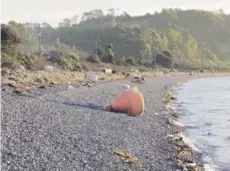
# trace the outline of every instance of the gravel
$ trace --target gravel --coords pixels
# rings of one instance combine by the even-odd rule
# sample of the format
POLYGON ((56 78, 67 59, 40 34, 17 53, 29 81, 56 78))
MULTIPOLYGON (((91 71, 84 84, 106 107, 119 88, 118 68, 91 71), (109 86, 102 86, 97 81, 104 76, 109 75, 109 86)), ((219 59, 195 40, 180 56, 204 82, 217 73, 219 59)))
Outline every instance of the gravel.
POLYGON ((178 81, 183 81, 188 79, 188 77, 163 77, 148 79, 146 84, 139 84, 138 86, 144 97, 146 106, 144 114, 138 117, 131 117, 125 114, 108 112, 104 109, 112 100, 121 89, 120 84, 125 84, 125 81, 113 82, 109 82, 94 86, 90 88, 86 87, 72 89, 68 89, 68 85, 61 86, 52 88, 40 89, 31 92, 28 96, 11 94, 6 91, 2 92, 2 102, 1 129, 2 139, 1 154, 2 170, 19 171, 21 170, 26 171, 95 171, 147 170, 156 171, 176 170, 176 160, 175 156, 176 152, 172 144, 167 141, 166 136, 177 129, 173 126, 168 124, 165 115, 154 115, 163 111, 162 97, 167 89, 178 81), (114 154, 114 151, 122 151, 131 153, 140 160, 142 167, 131 164, 124 163, 121 157, 114 154))

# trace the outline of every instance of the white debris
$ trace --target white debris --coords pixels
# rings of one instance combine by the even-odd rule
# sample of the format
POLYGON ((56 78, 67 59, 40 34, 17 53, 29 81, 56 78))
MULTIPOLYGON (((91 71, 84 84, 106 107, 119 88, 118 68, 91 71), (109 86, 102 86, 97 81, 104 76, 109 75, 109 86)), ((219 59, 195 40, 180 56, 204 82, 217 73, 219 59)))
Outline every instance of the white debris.
POLYGON ((46 65, 45 64, 44 69, 45 71, 52 72, 59 70, 58 69, 52 66, 46 65))
POLYGON ((98 76, 96 75, 92 75, 91 80, 93 82, 97 82, 98 80, 98 76))
POLYGON ((139 70, 137 69, 131 69, 131 72, 138 73, 139 73, 139 70))
POLYGON ((100 71, 107 74, 112 74, 112 69, 100 68, 99 67, 99 71, 100 71))
POLYGON ((21 65, 20 68, 20 70, 25 71, 26 71, 25 67, 21 65))
POLYGON ((112 69, 105 69, 105 73, 108 74, 112 74, 112 69))
POLYGON ((131 88, 130 85, 126 84, 122 84, 121 87, 124 89, 130 89, 131 88))
POLYGON ((69 85, 68 88, 70 90, 75 88, 71 85, 69 85))

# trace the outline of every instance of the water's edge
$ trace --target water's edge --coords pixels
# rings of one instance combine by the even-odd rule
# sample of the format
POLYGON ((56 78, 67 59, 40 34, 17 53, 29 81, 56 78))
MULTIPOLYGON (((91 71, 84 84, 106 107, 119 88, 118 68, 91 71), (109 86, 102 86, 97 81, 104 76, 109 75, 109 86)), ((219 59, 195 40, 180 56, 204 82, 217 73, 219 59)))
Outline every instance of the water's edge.
POLYGON ((176 112, 174 105, 175 104, 177 100, 174 96, 173 94, 175 90, 183 84, 192 80, 186 80, 188 81, 179 82, 167 90, 167 91, 164 97, 163 101, 165 105, 165 108, 167 112, 167 116, 169 123, 170 124, 178 128, 178 131, 177 131, 173 134, 167 136, 167 138, 175 144, 177 151, 177 167, 183 170, 194 170, 204 171, 204 163, 202 160, 202 152, 195 148, 193 146, 190 142, 186 134, 184 127, 178 122, 177 121, 178 115, 176 112))
MULTIPOLYGON (((167 100, 166 107, 167 111, 168 109, 169 115, 168 113, 169 118, 173 124, 178 126, 181 128, 181 132, 179 134, 173 136, 177 136, 182 137, 182 141, 191 148, 192 152, 196 157, 192 161, 201 164, 202 170, 209 171, 217 171, 222 170, 220 164, 221 163, 217 164, 211 156, 213 156, 208 152, 203 149, 198 142, 197 143, 194 137, 193 138, 194 132, 192 135, 190 130, 194 128, 191 127, 195 127, 200 125, 190 121, 190 117, 187 118, 187 115, 183 116, 184 115, 180 116, 183 111, 184 110, 189 109, 193 109, 196 106, 184 106, 183 110, 181 111, 177 108, 179 103, 177 98, 179 98, 178 94, 175 92, 180 92, 183 96, 183 100, 187 99, 188 92, 193 94, 194 93, 198 91, 190 91, 192 90, 196 90, 193 88, 182 92, 180 91, 184 88, 186 89, 188 85, 184 87, 183 87, 185 83, 198 79, 191 79, 193 80, 186 81, 179 85, 179 83, 175 88, 175 86, 168 91, 166 95, 167 100), (186 120, 181 120, 181 118, 185 119, 190 122, 183 122, 186 120), (190 135, 188 136, 186 135, 189 131, 190 135), (188 123, 193 124, 189 126, 188 127, 188 123), (185 95, 183 94, 186 93, 185 95)), ((199 118, 203 115, 196 115, 192 117, 199 118)), ((202 89, 203 87, 201 83, 201 87, 197 88, 198 89, 202 89)), ((200 97, 195 94, 195 98, 200 97)), ((198 103, 202 104, 202 109, 203 107, 203 103, 199 102, 198 103)), ((194 113, 200 114, 200 112, 196 112, 194 113)), ((207 91, 206 93, 208 92, 213 93, 211 91, 207 91)), ((222 97, 222 95, 218 96, 215 97, 222 97)), ((225 96, 222 98, 226 100, 225 96)), ((208 107, 204 105, 204 108, 208 107)), ((191 97, 189 95, 190 99, 191 101, 191 97)), ((200 95, 203 97, 203 94, 200 95)), ((203 121, 207 121, 206 119, 203 121)), ((207 98, 206 94, 205 97, 207 98)), ((203 130, 203 127, 199 127, 202 128, 203 130)), ((191 85, 190 82, 189 85, 191 85)), ((216 88, 215 85, 214 88, 216 88)), ((193 97, 192 100, 194 100, 193 97)), ((203 79, 202 80, 204 83, 203 79)), ((218 79, 217 82, 219 81, 218 79)), ((204 115, 207 116, 209 115, 204 115)), ((194 134, 197 135, 199 134, 194 134)))

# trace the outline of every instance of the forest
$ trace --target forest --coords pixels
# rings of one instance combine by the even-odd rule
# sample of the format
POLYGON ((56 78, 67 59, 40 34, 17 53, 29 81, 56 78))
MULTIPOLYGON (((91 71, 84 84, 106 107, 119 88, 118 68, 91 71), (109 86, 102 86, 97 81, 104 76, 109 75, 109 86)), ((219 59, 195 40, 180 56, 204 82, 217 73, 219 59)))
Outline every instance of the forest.
POLYGON ((84 13, 80 16, 76 15, 71 18, 67 18, 60 22, 57 27, 53 27, 48 23, 19 23, 12 21, 6 24, 1 24, 1 40, 2 58, 1 63, 2 67, 7 67, 14 68, 20 65, 24 65, 27 69, 39 69, 44 56, 48 56, 48 60, 53 62, 57 65, 64 69, 73 70, 76 68, 82 69, 81 62, 86 61, 94 63, 99 63, 104 62, 119 65, 142 65, 148 67, 152 67, 155 62, 163 67, 170 68, 197 69, 224 70, 230 69, 230 14, 225 14, 222 10, 216 11, 190 10, 173 9, 169 8, 153 14, 148 13, 141 16, 132 16, 125 12, 118 15, 114 9, 109 9, 106 13, 99 9, 97 9, 84 13))

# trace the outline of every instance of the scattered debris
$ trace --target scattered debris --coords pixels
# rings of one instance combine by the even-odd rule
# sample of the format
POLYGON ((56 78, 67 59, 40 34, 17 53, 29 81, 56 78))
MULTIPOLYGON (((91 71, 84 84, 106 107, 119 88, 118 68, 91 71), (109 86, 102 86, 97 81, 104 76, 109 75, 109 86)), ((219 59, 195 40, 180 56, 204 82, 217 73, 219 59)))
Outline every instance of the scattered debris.
POLYGON ((55 85, 56 83, 52 81, 53 82, 50 82, 51 85, 55 85))
POLYGON ((137 69, 131 69, 131 72, 137 73, 141 72, 137 69))
POLYGON ((177 158, 185 162, 187 162, 192 163, 193 159, 191 151, 180 151, 177 156, 177 158))
POLYGON ((130 75, 132 74, 129 73, 125 74, 125 78, 132 76, 130 75))
POLYGON ((105 69, 105 73, 108 74, 112 74, 112 69, 105 69))
POLYGON ((137 166, 142 166, 138 158, 133 156, 129 153, 125 152, 116 152, 118 151, 114 152, 115 154, 121 156, 125 158, 123 161, 125 162, 123 163, 133 164, 137 166))
POLYGON ((37 83, 42 83, 42 79, 38 78, 33 81, 37 83))
POLYGON ((112 74, 112 69, 101 68, 99 69, 102 73, 103 72, 107 74, 112 74))
POLYGON ((9 74, 10 72, 11 71, 5 68, 2 68, 1 71, 1 76, 4 76, 9 74))
POLYGON ((156 112, 153 114, 158 115, 160 114, 156 112))
POLYGON ((7 85, 12 88, 16 88, 17 86, 16 85, 12 83, 8 83, 7 85))
POLYGON ((88 82, 84 83, 83 82, 83 86, 91 87, 92 85, 92 83, 88 82))
POLYGON ((100 76, 99 80, 105 80, 107 78, 101 77, 100 76))
POLYGON ((172 99, 170 100, 176 101, 176 97, 173 96, 169 98, 172 99))
POLYGON ((68 88, 70 90, 74 89, 75 88, 71 85, 69 85, 68 88))
POLYGON ((26 71, 25 67, 21 65, 19 68, 21 72, 22 71, 25 72, 26 71))
POLYGON ((58 71, 58 69, 53 66, 45 65, 44 68, 45 71, 50 72, 58 71))
POLYGON ((127 89, 131 88, 130 85, 126 84, 122 84, 121 86, 123 89, 127 89))
POLYGON ((116 70, 112 70, 112 74, 114 74, 118 72, 116 70))
POLYGON ((135 75, 134 80, 130 81, 135 83, 144 84, 145 82, 145 78, 143 77, 140 78, 136 76, 135 75))
POLYGON ((92 75, 91 80, 93 82, 97 82, 98 80, 98 76, 96 75, 92 75))
POLYGON ((183 171, 188 170, 194 170, 194 171, 198 170, 198 166, 199 167, 197 163, 186 163, 181 160, 178 160, 177 164, 179 168, 183 169, 183 171))
POLYGON ((45 89, 46 88, 45 85, 42 85, 37 88, 45 89))
POLYGON ((15 89, 11 92, 17 94, 22 94, 24 91, 20 89, 15 89))
POLYGON ((9 80, 16 81, 17 81, 19 80, 13 77, 9 77, 9 80))

